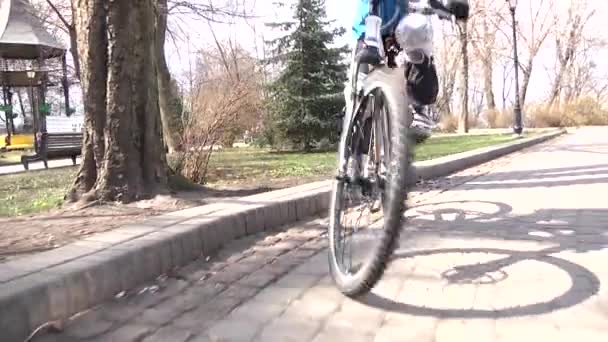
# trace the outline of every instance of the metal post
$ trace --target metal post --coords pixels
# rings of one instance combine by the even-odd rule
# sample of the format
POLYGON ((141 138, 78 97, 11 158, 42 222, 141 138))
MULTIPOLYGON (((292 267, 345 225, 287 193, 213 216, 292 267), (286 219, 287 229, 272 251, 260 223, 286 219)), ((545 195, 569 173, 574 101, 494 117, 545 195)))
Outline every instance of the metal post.
POLYGON ((517 45, 517 35, 515 13, 516 7, 511 5, 510 10, 512 19, 513 47, 513 54, 515 73, 515 93, 514 116, 514 123, 513 130, 516 135, 521 135, 523 131, 522 115, 520 95, 519 78, 519 65, 517 45))

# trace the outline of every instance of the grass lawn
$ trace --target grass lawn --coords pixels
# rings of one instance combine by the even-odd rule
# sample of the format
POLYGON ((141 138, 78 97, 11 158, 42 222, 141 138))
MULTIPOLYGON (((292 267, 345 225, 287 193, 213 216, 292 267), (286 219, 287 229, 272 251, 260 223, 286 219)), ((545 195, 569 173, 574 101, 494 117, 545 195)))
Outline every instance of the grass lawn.
POLYGON ((77 169, 73 167, 69 168, 64 168, 35 171, 24 173, 5 175, 0 175, 0 217, 5 216, 15 216, 36 213, 46 211, 60 206, 63 202, 63 198, 74 179, 77 169))
POLYGON ((431 138, 425 143, 417 146, 416 151, 415 160, 420 161, 432 159, 485 147, 504 143, 515 140, 514 136, 511 134, 494 134, 496 135, 458 136, 450 136, 431 138))
MULTIPOLYGON (((246 148, 226 149, 212 155, 208 177, 209 184, 225 185, 244 182, 242 180, 264 180, 291 177, 306 177, 331 175, 336 166, 336 152, 318 152, 308 153, 286 152, 274 152, 268 149, 246 148)), ((493 135, 459 136, 449 136, 432 138, 417 147, 415 159, 419 161, 432 159, 448 155, 507 142, 514 140, 512 134, 497 134, 493 135)))
MULTIPOLYGON (((303 153, 295 152, 273 152, 268 149, 246 148, 227 149, 214 153, 210 162, 209 177, 209 186, 235 185, 240 186, 253 186, 272 183, 274 181, 298 178, 322 178, 332 175, 336 165, 336 152, 303 153)), ((64 197, 75 176, 77 168, 61 168, 8 175, 0 175, 0 217, 13 216, 43 212, 61 205, 64 197)), ((425 160, 506 142, 513 140, 512 135, 452 136, 432 138, 417 148, 416 160, 425 160)))

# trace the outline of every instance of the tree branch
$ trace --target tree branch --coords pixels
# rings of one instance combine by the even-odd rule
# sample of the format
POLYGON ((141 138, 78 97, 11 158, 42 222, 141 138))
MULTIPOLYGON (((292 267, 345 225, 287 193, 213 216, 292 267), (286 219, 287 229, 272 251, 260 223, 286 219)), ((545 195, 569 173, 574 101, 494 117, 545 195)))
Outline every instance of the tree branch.
POLYGON ((51 7, 58 17, 62 22, 68 30, 74 25, 70 23, 65 19, 65 18, 63 15, 51 0, 46 0, 47 4, 51 7))

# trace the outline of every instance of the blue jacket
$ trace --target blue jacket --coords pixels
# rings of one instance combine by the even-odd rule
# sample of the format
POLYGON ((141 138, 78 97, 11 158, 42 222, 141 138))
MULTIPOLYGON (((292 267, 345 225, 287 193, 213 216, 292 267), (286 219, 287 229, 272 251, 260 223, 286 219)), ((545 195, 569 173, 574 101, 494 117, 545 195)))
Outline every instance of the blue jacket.
MULTIPOLYGON (((369 12, 369 0, 356 0, 357 4, 355 19, 353 27, 353 32, 355 39, 359 39, 363 36, 365 32, 365 28, 364 21, 369 12)), ((379 15, 382 19, 384 23, 387 23, 394 15, 397 2, 400 1, 405 2, 402 0, 380 0, 379 9, 379 15)), ((401 17, 405 15, 406 11, 403 7, 400 10, 401 17)))

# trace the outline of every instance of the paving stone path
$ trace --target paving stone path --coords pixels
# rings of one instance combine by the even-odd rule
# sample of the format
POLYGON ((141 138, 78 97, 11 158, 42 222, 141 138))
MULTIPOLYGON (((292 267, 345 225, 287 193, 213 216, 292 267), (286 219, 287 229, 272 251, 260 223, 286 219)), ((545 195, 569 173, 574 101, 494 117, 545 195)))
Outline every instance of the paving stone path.
MULTIPOLYGON (((28 172, 24 168, 22 164, 16 164, 10 165, 0 166, 0 176, 8 174, 14 174, 28 172)), ((68 158, 69 159, 61 159, 51 160, 47 163, 50 169, 65 167, 73 166, 72 160, 68 158)), ((44 166, 42 162, 34 162, 29 165, 30 171, 39 170, 44 170, 44 166)), ((80 163, 80 158, 78 158, 76 163, 80 163)))
POLYGON ((38 337, 33 341, 141 341, 186 342, 204 341, 321 342, 389 342, 432 342, 455 341, 477 342, 564 341, 605 341, 608 334, 608 181, 608 128, 585 128, 546 144, 504 159, 489 170, 450 178, 455 187, 439 189, 422 201, 416 201, 407 214, 411 217, 394 260, 385 276, 371 294, 357 301, 346 298, 335 290, 327 273, 325 222, 322 218, 234 242, 212 259, 204 258, 154 283, 125 294, 75 319, 60 333, 49 333, 38 337))

